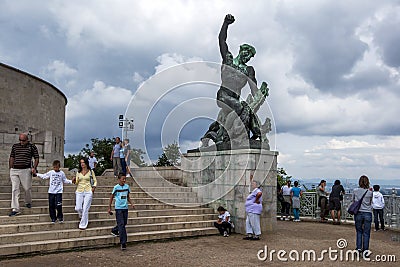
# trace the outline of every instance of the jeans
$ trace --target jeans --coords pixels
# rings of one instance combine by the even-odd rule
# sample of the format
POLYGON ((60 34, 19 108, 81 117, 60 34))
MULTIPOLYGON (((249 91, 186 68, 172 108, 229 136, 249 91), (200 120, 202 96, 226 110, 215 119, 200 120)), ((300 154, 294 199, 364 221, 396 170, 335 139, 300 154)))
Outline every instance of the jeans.
POLYGON ((384 229, 385 229, 383 214, 383 209, 373 209, 374 219, 375 230, 379 230, 379 224, 378 219, 380 222, 382 231, 384 229))
POLYGON ((260 220, 260 214, 248 213, 247 212, 246 225, 246 233, 249 234, 253 234, 257 236, 261 235, 260 220))
POLYGON ((126 227, 128 216, 128 209, 115 209, 116 216, 116 220, 117 224, 112 230, 112 232, 117 233, 119 233, 120 240, 120 244, 126 244, 127 242, 127 236, 126 227))
POLYGON ((27 204, 31 204, 32 202, 31 187, 32 189, 32 175, 31 170, 30 168, 24 169, 17 169, 11 168, 10 171, 10 177, 12 185, 12 194, 11 209, 14 211, 19 211, 20 209, 19 203, 20 189, 20 185, 21 183, 25 191, 25 203, 27 204))
POLYGON ((291 203, 290 195, 283 195, 284 199, 285 200, 281 203, 282 207, 281 211, 281 215, 289 216, 290 215, 290 211, 291 203))
POLYGON ((294 219, 296 220, 300 219, 299 215, 300 213, 300 209, 296 208, 293 208, 294 219))
POLYGON ((57 218, 59 221, 63 221, 62 202, 62 193, 54 194, 50 193, 48 194, 49 206, 49 212, 51 220, 54 222, 55 222, 57 218))
POLYGON ((120 158, 121 162, 121 172, 125 174, 126 176, 126 171, 127 171, 126 169, 127 165, 125 159, 126 158, 120 158))
POLYGON ((214 222, 214 226, 218 229, 221 235, 225 234, 224 233, 224 231, 229 232, 227 233, 231 234, 231 228, 232 228, 230 223, 225 221, 220 224, 219 224, 216 222, 214 222))
POLYGON ((76 192, 76 204, 75 209, 78 213, 79 217, 81 218, 79 226, 80 229, 86 229, 88 224, 89 214, 89 210, 91 205, 92 199, 92 195, 93 197, 92 191, 87 191, 89 192, 76 192))
POLYGON ((370 235, 372 220, 372 213, 370 212, 359 212, 354 216, 356 231, 356 249, 362 251, 369 250, 369 245, 370 235))

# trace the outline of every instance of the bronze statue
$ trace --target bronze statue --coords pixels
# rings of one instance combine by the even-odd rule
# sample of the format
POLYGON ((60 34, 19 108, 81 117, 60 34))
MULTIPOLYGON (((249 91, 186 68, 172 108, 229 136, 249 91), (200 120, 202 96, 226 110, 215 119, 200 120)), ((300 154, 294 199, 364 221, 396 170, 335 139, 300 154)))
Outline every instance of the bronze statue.
POLYGON ((236 21, 231 14, 226 15, 219 34, 219 46, 222 59, 221 74, 222 83, 217 93, 217 105, 221 108, 216 121, 211 124, 207 132, 202 138, 202 147, 207 147, 210 139, 214 141, 218 150, 231 149, 243 147, 250 143, 254 145, 255 143, 249 140, 258 140, 258 145, 254 146, 261 147, 261 139, 265 139, 261 131, 259 120, 256 113, 268 94, 268 86, 264 81, 259 89, 257 85, 254 68, 247 64, 251 58, 255 56, 256 51, 253 46, 246 44, 241 45, 237 56, 234 58, 226 43, 228 26, 236 21), (247 83, 251 90, 251 95, 244 101, 240 101, 241 91, 247 83))

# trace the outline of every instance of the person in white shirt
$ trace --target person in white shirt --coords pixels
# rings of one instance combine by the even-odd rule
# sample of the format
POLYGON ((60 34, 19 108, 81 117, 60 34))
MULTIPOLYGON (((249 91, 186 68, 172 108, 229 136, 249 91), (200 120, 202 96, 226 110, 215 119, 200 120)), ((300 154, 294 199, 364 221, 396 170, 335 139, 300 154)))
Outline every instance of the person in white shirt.
POLYGON ((219 230, 220 234, 224 236, 224 237, 228 237, 231 233, 232 225, 230 219, 230 214, 224 207, 220 206, 219 206, 217 210, 219 214, 217 222, 214 222, 214 226, 219 230))
POLYGON ((89 167, 92 169, 90 170, 94 170, 96 167, 98 162, 95 156, 93 155, 95 155, 94 151, 91 151, 89 158, 88 157, 89 167))
POLYGON ((285 214, 286 218, 284 219, 289 220, 290 211, 291 203, 291 198, 290 194, 291 190, 291 181, 289 180, 287 180, 286 185, 285 185, 281 188, 281 192, 283 196, 284 200, 285 201, 280 204, 282 204, 281 215, 281 220, 283 220, 283 217, 285 214))
POLYGON ((375 229, 374 231, 379 231, 379 221, 381 225, 381 230, 385 231, 385 226, 384 221, 383 212, 385 205, 384 199, 382 194, 378 191, 380 190, 380 185, 374 185, 373 188, 374 190, 372 200, 372 205, 374 217, 374 221, 375 229))
POLYGON ((65 174, 60 168, 60 161, 56 159, 53 163, 53 170, 48 172, 44 174, 37 173, 37 176, 42 179, 50 179, 49 184, 48 194, 49 206, 49 213, 52 223, 55 223, 58 218, 59 223, 63 223, 62 200, 63 187, 63 183, 72 184, 72 181, 67 179, 65 174))

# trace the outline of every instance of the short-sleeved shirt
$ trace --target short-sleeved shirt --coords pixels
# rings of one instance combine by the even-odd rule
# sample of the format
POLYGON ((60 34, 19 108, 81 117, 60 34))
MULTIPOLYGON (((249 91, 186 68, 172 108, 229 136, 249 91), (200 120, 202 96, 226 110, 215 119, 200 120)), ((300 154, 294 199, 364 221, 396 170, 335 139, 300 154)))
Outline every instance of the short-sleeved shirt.
POLYGON ((113 152, 113 157, 115 158, 119 158, 120 156, 120 151, 121 147, 119 142, 118 144, 115 144, 113 148, 114 154, 113 152))
POLYGON ((97 163, 98 162, 96 158, 97 157, 89 157, 88 160, 90 168, 93 169, 96 167, 94 166, 96 162, 97 163))
POLYGON ((128 195, 130 192, 130 188, 128 184, 125 184, 122 186, 118 184, 114 186, 112 193, 114 195, 115 201, 115 209, 128 209, 128 195))
POLYGON ((218 218, 223 222, 225 222, 227 217, 228 217, 228 221, 226 222, 230 222, 230 213, 227 211, 226 211, 222 214, 218 215, 218 218))
POLYGON ((288 185, 284 185, 282 188, 282 191, 283 195, 290 195, 291 186, 290 188, 288 185))
POLYGON ((262 212, 262 195, 259 199, 260 204, 256 203, 255 202, 256 198, 258 193, 262 192, 259 188, 255 188, 249 195, 246 200, 245 205, 246 212, 251 213, 257 214, 261 214, 262 212))
POLYGON ((291 190, 292 193, 293 191, 293 196, 296 197, 300 197, 301 188, 297 187, 292 187, 291 190))
POLYGON ((35 159, 39 159, 39 156, 38 151, 36 146, 30 143, 23 145, 19 143, 15 143, 12 147, 10 155, 10 158, 14 158, 14 163, 11 167, 15 169, 24 169, 31 168, 31 163, 32 157, 35 159))
POLYGON ((345 193, 344 187, 341 185, 333 185, 332 188, 332 190, 330 194, 330 199, 336 198, 340 198, 341 193, 345 193))

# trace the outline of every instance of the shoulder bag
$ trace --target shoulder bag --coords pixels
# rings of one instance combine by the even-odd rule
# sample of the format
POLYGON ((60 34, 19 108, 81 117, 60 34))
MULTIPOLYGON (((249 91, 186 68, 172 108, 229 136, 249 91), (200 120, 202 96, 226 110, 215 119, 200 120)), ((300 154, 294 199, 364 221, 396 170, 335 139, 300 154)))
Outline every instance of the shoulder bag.
POLYGON ((368 188, 364 194, 363 194, 362 198, 357 201, 355 201, 349 206, 348 210, 347 210, 349 214, 354 215, 358 214, 360 208, 362 203, 363 199, 368 191, 368 188))

